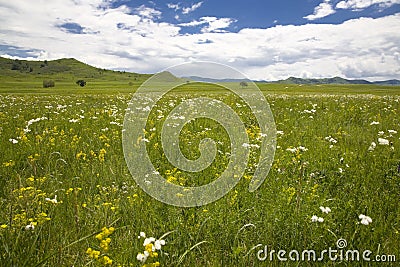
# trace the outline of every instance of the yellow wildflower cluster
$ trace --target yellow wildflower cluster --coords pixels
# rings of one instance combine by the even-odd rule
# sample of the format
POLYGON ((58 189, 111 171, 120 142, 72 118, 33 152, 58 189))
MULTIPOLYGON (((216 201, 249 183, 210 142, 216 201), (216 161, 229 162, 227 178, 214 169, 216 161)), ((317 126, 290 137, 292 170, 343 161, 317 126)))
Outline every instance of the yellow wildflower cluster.
POLYGON ((115 231, 115 227, 106 228, 108 227, 103 227, 101 232, 94 237, 100 242, 100 246, 101 252, 100 250, 96 250, 89 247, 86 251, 86 255, 87 253, 90 258, 97 260, 100 264, 107 266, 105 265, 112 265, 113 261, 110 257, 106 255, 102 255, 101 251, 106 252, 109 250, 109 244, 111 243, 111 239, 109 236, 115 231))
POLYGON ((15 162, 12 160, 10 160, 6 162, 3 162, 3 166, 6 167, 11 167, 15 165, 15 162))
POLYGON ((106 151, 104 148, 99 151, 99 155, 98 157, 100 162, 104 162, 105 161, 105 157, 106 151))

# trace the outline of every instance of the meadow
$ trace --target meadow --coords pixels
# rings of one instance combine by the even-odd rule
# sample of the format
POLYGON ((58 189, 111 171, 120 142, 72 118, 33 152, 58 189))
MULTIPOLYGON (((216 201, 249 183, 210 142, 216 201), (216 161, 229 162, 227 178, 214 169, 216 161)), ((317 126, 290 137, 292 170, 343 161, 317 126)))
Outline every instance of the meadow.
POLYGON ((100 82, 78 89, 59 84, 53 89, 15 85, 11 82, 0 88, 0 266, 316 266, 396 266, 400 259, 400 88, 388 86, 342 85, 310 86, 259 84, 273 111, 277 132, 277 146, 273 165, 263 185, 255 192, 248 192, 248 185, 257 164, 259 127, 245 104, 225 90, 207 85, 187 85, 172 91, 161 100, 152 112, 146 128, 148 153, 158 172, 170 183, 187 186, 201 185, 216 179, 227 164, 230 154, 229 137, 222 127, 211 120, 198 119, 188 123, 181 133, 181 149, 188 158, 194 159, 199 156, 198 144, 206 137, 218 141, 216 161, 198 175, 179 170, 169 163, 163 152, 159 132, 168 113, 184 99, 205 96, 217 99, 227 104, 243 119, 252 148, 249 162, 244 175, 236 187, 221 199, 205 206, 188 208, 171 206, 153 199, 138 186, 127 169, 122 146, 122 133, 125 111, 134 92, 125 83, 100 82), (316 250, 318 259, 329 248, 336 249, 334 261, 326 253, 324 259, 293 260, 293 251, 316 250), (360 250, 360 261, 343 258, 347 250, 360 250), (369 261, 362 259, 362 252, 370 249, 369 261), (283 257, 286 261, 278 259, 278 250, 288 251, 283 257))

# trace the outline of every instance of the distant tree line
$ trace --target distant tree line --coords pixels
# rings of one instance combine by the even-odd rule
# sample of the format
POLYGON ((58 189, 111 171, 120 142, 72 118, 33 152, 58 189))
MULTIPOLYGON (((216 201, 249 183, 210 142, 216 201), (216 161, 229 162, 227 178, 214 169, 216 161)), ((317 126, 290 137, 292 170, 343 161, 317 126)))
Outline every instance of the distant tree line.
POLYGON ((21 72, 32 72, 33 70, 34 69, 25 62, 23 64, 22 62, 16 59, 17 60, 14 60, 11 66, 11 70, 17 70, 21 72))

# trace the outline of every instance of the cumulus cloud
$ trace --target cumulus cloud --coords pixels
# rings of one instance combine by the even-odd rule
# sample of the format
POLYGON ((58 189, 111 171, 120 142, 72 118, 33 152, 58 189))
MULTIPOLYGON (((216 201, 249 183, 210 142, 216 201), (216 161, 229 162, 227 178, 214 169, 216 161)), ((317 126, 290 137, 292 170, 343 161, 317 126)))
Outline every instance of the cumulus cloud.
POLYGON ((325 0, 324 2, 319 4, 314 10, 314 13, 304 17, 305 19, 310 20, 314 20, 328 16, 335 13, 336 12, 333 8, 331 4, 330 5, 329 0, 325 0))
POLYGON ((361 10, 369 7, 373 5, 378 5, 382 8, 386 8, 396 4, 400 4, 400 0, 344 0, 336 4, 336 8, 339 9, 344 9, 361 10))
POLYGON ((229 32, 225 30, 233 23, 231 18, 204 17, 186 24, 173 24, 159 21, 157 13, 148 12, 141 13, 126 6, 114 7, 107 5, 108 2, 99 0, 67 2, 62 0, 28 2, 15 0, 0 3, 0 55, 16 58, 19 49, 25 57, 28 50, 30 59, 55 59, 65 57, 73 57, 92 65, 103 68, 120 69, 144 73, 154 73, 172 65, 190 61, 211 61, 228 64, 239 69, 253 79, 262 80, 270 80, 283 79, 289 76, 318 77, 342 76, 349 78, 364 78, 372 80, 399 78, 400 68, 400 14, 377 18, 362 18, 350 20, 338 25, 326 24, 317 24, 277 26, 265 29, 243 29, 238 32, 229 32), (190 26, 200 26, 201 30, 195 34, 180 34, 181 28, 190 26), (73 33, 59 27, 66 23, 73 23, 77 29, 73 33), (29 16, 29 23, 25 20, 29 16))

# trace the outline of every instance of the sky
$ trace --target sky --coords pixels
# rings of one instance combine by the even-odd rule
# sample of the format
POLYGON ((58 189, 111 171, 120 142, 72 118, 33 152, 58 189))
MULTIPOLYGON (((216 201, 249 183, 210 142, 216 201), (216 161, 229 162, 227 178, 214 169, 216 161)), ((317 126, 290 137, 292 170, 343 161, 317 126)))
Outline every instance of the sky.
POLYGON ((321 78, 338 76, 350 79, 366 79, 371 81, 393 79, 400 79, 400 0, 231 0, 227 1, 209 0, 194 1, 180 0, 151 1, 137 0, 37 0, 33 1, 17 0, 0 0, 0 56, 16 59, 45 60, 64 58, 74 58, 91 65, 102 68, 143 73, 157 73, 171 66, 187 62, 209 61, 228 65, 237 69, 251 79, 271 81, 290 77, 321 78))

